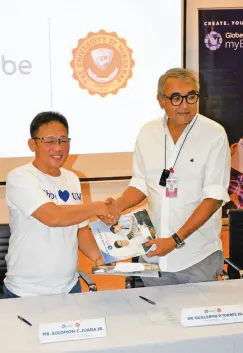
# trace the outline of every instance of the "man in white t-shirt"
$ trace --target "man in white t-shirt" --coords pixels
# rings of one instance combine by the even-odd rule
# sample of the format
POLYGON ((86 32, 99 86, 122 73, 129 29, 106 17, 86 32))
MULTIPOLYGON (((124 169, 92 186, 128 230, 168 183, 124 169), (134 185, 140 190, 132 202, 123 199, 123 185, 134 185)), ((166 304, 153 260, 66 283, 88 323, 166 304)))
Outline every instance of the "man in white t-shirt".
POLYGON ((191 71, 179 68, 168 70, 159 80, 157 98, 161 108, 165 110, 165 117, 148 122, 142 128, 135 144, 133 176, 129 185, 121 197, 116 200, 109 198, 106 202, 114 204, 121 212, 138 204, 147 197, 150 215, 159 239, 150 240, 147 244, 156 244, 156 250, 147 255, 146 260, 159 263, 162 277, 154 279, 143 278, 144 284, 148 286, 216 280, 218 273, 222 270, 223 262, 222 244, 220 239, 221 221, 221 207, 223 203, 229 201, 228 191, 230 168, 230 156, 227 136, 222 126, 215 122, 197 113, 199 93, 199 84, 191 71))
POLYGON ((6 186, 6 196, 10 214, 10 225, 11 233, 8 252, 6 256, 7 268, 6 277, 4 281, 4 293, 7 298, 81 292, 78 278, 77 267, 78 248, 93 261, 98 264, 102 262, 100 252, 88 226, 88 219, 96 215, 108 217, 114 223, 118 218, 119 214, 114 206, 107 205, 103 202, 98 202, 82 204, 82 195, 78 177, 72 172, 67 170, 62 167, 69 154, 70 143, 68 122, 65 117, 58 113, 52 112, 44 112, 37 115, 33 120, 30 126, 30 138, 28 142, 29 148, 36 154, 33 162, 15 169, 8 174, 6 186))

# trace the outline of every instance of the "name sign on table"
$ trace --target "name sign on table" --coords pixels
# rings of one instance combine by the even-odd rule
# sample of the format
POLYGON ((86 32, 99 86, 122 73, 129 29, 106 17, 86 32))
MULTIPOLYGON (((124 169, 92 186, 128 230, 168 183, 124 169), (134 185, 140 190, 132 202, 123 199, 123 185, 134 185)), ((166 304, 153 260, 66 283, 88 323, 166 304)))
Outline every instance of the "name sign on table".
POLYGON ((61 322, 45 324, 41 324, 39 327, 39 339, 41 343, 57 342, 64 341, 83 339, 100 338, 106 336, 106 323, 104 318, 97 318, 99 319, 77 320, 78 321, 61 322))
POLYGON ((221 306, 202 307, 194 308, 190 308, 182 309, 181 318, 181 322, 183 326, 199 326, 214 325, 232 323, 236 323, 243 322, 243 305, 225 305, 221 306))

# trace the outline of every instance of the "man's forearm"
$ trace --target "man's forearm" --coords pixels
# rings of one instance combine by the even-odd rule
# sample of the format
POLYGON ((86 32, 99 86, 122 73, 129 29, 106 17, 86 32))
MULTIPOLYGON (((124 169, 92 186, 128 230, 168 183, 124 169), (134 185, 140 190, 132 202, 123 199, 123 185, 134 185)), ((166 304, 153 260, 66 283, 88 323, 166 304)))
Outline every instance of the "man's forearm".
POLYGON ((110 212, 116 213, 115 209, 112 205, 107 205, 103 202, 96 201, 98 202, 76 205, 57 205, 51 202, 40 206, 37 210, 33 212, 32 216, 39 220, 41 222, 48 226, 53 227, 62 227, 71 226, 82 222, 94 216, 98 215, 103 214, 109 217, 110 212))
POLYGON ((101 257, 101 254, 94 237, 91 231, 88 227, 83 227, 85 228, 79 228, 78 235, 78 244, 79 250, 91 260, 94 262, 99 258, 101 257))
POLYGON ((177 232, 177 233, 181 240, 184 240, 203 225, 221 206, 222 205, 222 201, 209 198, 203 200, 199 206, 198 206, 190 217, 187 221, 177 232))
POLYGON ((57 219, 57 224, 59 224, 59 226, 68 226, 72 224, 70 223, 78 224, 94 216, 99 213, 100 209, 99 204, 99 202, 95 202, 93 203, 89 203, 78 205, 80 213, 76 208, 78 206, 66 205, 62 205, 58 206, 57 219))
POLYGON ((121 212, 140 203, 141 202, 146 198, 146 195, 138 189, 134 187, 128 187, 122 195, 122 196, 117 199, 117 204, 121 212))

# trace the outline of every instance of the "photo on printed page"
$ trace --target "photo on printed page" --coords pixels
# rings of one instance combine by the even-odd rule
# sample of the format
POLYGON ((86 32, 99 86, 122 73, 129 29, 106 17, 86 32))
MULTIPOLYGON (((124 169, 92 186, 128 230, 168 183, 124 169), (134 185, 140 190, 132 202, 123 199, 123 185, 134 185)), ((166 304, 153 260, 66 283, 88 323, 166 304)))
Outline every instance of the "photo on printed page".
POLYGON ((112 226, 108 226, 101 221, 97 221, 90 223, 90 226, 96 241, 99 247, 105 263, 109 263, 146 254, 155 249, 155 245, 149 246, 145 245, 148 241, 156 238, 156 231, 146 210, 141 210, 121 216, 118 222, 112 226))

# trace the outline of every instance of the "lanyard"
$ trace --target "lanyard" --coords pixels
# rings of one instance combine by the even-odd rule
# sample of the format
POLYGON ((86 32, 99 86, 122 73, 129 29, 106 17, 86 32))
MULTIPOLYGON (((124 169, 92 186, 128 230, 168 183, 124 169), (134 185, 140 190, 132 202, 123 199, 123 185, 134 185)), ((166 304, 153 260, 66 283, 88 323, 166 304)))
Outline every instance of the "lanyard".
MULTIPOLYGON (((169 169, 171 173, 174 173, 174 168, 175 166, 181 151, 184 144, 188 136, 196 121, 198 117, 198 115, 189 129, 186 135, 180 148, 175 160, 173 167, 169 169)), ((165 135, 165 170, 166 168, 166 133, 165 135)))

